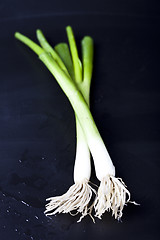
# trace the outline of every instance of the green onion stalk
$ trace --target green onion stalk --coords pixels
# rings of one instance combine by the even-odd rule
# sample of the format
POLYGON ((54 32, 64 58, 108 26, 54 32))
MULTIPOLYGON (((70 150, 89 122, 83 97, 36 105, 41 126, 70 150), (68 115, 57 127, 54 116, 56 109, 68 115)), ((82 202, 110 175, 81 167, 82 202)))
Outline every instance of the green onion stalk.
MULTIPOLYGON (((46 199, 50 201, 46 206, 46 215, 50 215, 63 212, 64 213, 71 212, 76 209, 78 214, 80 212, 82 216, 79 221, 85 216, 89 214, 94 222, 94 219, 91 214, 93 206, 89 204, 92 197, 92 193, 97 193, 88 183, 90 178, 91 172, 90 153, 85 136, 76 114, 75 113, 76 123, 76 132, 77 138, 76 153, 74 169, 74 180, 75 184, 69 188, 69 189, 66 193, 59 197, 53 197, 46 199), (79 171, 81 166, 85 166, 83 172, 79 171)), ((82 50, 83 70, 88 73, 87 78, 85 77, 83 80, 82 64, 79 58, 76 44, 73 32, 70 26, 67 30, 67 34, 69 42, 70 50, 67 43, 62 43, 55 45, 54 49, 50 46, 41 30, 37 30, 37 37, 41 45, 45 51, 50 53, 53 58, 58 64, 61 68, 72 81, 77 85, 81 92, 86 102, 89 107, 89 102, 90 88, 92 73, 93 51, 93 42, 92 38, 88 37, 84 37, 82 41, 82 50), (87 57, 88 62, 84 61, 87 57)))
POLYGON ((55 78, 65 94, 68 98, 72 106, 75 113, 77 138, 77 142, 74 172, 74 184, 70 187, 66 193, 61 196, 53 197, 46 199, 50 202, 46 206, 46 215, 50 215, 58 213, 70 213, 74 210, 81 214, 79 221, 88 214, 93 218, 91 214, 94 206, 95 216, 101 219, 102 215, 107 211, 112 211, 112 215, 119 220, 122 216, 123 208, 130 200, 130 193, 121 178, 115 178, 115 168, 105 145, 95 123, 92 115, 90 111, 89 96, 93 65, 93 39, 88 36, 84 37, 81 43, 82 49, 82 62, 80 61, 72 28, 69 25, 66 29, 70 50, 67 43, 61 43, 56 45, 54 49, 48 43, 41 30, 37 30, 37 37, 41 46, 40 46, 25 36, 17 32, 15 33, 15 37, 25 44, 33 50, 55 78), (94 163, 96 175, 100 183, 98 190, 98 194, 91 186, 89 181, 91 173, 90 154, 92 155, 94 163), (92 204, 91 202, 93 193, 97 194, 92 204))

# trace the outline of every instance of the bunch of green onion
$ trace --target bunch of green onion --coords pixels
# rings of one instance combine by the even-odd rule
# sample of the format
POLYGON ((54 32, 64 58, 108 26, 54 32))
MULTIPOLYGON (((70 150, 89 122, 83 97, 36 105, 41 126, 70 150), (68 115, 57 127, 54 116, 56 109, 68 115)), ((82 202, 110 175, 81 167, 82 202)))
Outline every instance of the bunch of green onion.
POLYGON ((124 206, 126 203, 130 202, 130 193, 121 178, 115 178, 115 168, 95 123, 90 110, 90 103, 89 99, 90 93, 90 88, 93 65, 93 40, 90 36, 86 36, 81 40, 82 62, 79 58, 78 52, 74 35, 71 27, 67 25, 66 29, 69 45, 66 43, 59 43, 53 49, 50 44, 49 44, 41 30, 37 30, 37 35, 40 45, 37 44, 25 36, 17 32, 15 33, 15 37, 29 47, 38 55, 40 59, 52 74, 68 98, 73 108, 75 115, 77 140, 75 161, 74 170, 74 184, 70 187, 66 193, 61 196, 51 197, 46 200, 50 202, 46 206, 45 215, 53 215, 59 213, 72 213, 73 211, 81 214, 79 221, 86 215, 90 215, 93 220, 92 211, 95 210, 95 216, 101 219, 101 218, 105 211, 111 211, 113 216, 117 219, 121 219, 124 206), (98 191, 92 187, 90 181, 91 170, 90 153, 91 153, 94 163, 96 175, 100 183, 98 191))

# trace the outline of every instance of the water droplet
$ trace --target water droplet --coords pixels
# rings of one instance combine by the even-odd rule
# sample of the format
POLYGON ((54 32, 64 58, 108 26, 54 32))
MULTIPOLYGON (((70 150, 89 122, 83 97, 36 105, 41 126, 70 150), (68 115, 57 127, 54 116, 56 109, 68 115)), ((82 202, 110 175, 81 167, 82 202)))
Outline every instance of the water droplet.
POLYGON ((29 207, 29 204, 25 203, 27 202, 22 201, 20 202, 29 207))

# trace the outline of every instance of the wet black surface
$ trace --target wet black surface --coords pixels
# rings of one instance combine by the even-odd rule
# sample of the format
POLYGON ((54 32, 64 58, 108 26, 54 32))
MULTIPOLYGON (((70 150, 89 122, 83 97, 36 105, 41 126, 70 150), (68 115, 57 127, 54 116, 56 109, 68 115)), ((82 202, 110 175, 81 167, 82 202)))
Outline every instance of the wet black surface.
MULTIPOLYGON (((1 32, 0 43, 1 53, 0 121, 0 239, 24 240, 81 239, 104 239, 159 240, 159 235, 158 223, 159 219, 159 204, 160 196, 159 192, 160 152, 160 73, 159 69, 160 57, 159 17, 155 16, 114 15, 89 13, 84 15, 79 14, 59 16, 40 16, 24 18, 2 19, 0 23, 1 32), (129 205, 125 208, 122 223, 115 221, 108 212, 104 215, 103 220, 97 220, 95 225, 88 216, 80 223, 76 223, 80 216, 59 215, 48 218, 43 214, 46 197, 62 194, 73 184, 72 176, 75 152, 75 124, 73 111, 68 101, 56 82, 38 59, 30 50, 14 39, 14 32, 19 31, 35 40, 35 30, 40 27, 53 45, 61 41, 66 41, 65 28, 68 24, 72 24, 78 43, 84 35, 91 35, 95 42, 95 53, 94 70, 91 93, 91 108, 98 127, 107 146, 116 168, 117 175, 123 178, 132 194, 132 199, 141 204, 140 206, 129 205)), ((93 171, 92 181, 98 184, 93 171)))

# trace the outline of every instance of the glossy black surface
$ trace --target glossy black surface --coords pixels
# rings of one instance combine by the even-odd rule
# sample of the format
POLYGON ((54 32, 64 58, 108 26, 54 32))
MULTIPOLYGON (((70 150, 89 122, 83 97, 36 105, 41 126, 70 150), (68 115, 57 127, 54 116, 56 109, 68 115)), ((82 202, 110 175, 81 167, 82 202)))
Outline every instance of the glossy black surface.
MULTIPOLYGON (((160 56, 159 16, 151 14, 153 9, 143 12, 141 6, 139 14, 123 14, 107 14, 100 7, 96 11, 96 7, 90 11, 76 13, 52 14, 48 11, 46 15, 41 6, 41 11, 36 10, 25 14, 24 10, 17 15, 13 8, 13 16, 4 11, 0 23, 1 34, 0 39, 0 50, 1 54, 0 67, 0 167, 0 240, 8 239, 17 240, 32 239, 36 240, 69 239, 88 239, 159 240, 159 230, 158 226, 159 216, 160 186, 159 182, 160 162, 160 56), (75 123, 73 111, 67 99, 56 82, 34 53, 14 38, 14 32, 18 30, 36 41, 35 30, 40 27, 53 45, 62 41, 67 41, 65 27, 68 23, 72 25, 79 47, 81 38, 85 35, 91 35, 95 42, 95 53, 94 68, 91 92, 91 108, 96 122, 116 168, 116 175, 122 177, 132 194, 132 199, 142 205, 136 206, 129 204, 124 210, 124 214, 121 223, 113 219, 109 213, 104 214, 103 220, 97 220, 95 225, 88 216, 80 223, 76 223, 79 217, 62 214, 48 218, 43 214, 46 197, 63 194, 73 183, 73 170, 75 151, 75 123)), ((93 170, 92 181, 98 184, 93 170)))

